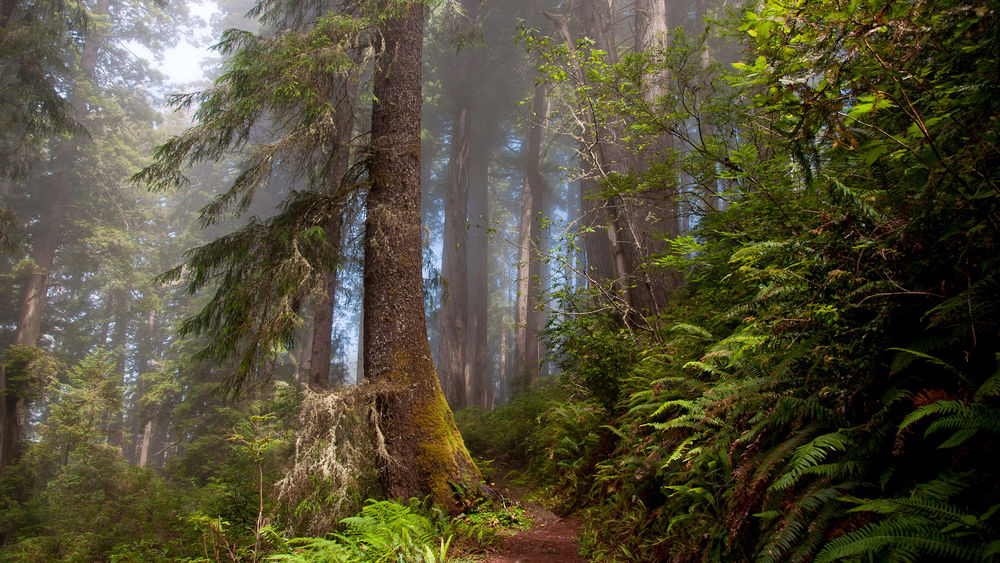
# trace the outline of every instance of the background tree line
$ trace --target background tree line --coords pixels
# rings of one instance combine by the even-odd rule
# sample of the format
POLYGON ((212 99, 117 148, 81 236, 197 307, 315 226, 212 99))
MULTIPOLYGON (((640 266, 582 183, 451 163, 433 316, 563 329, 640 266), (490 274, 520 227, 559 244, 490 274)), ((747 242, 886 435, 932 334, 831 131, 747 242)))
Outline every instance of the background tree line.
POLYGON ((454 433, 440 449, 403 452, 456 415, 472 453, 518 470, 565 507, 590 514, 589 548, 594 555, 641 560, 821 560, 894 554, 974 561, 996 557, 996 480, 987 460, 996 440, 996 379, 996 14, 984 3, 763 2, 744 5, 651 1, 445 2, 412 9, 427 28, 392 34, 397 8, 375 2, 223 3, 211 22, 223 60, 214 85, 171 99, 179 114, 162 107, 163 79, 130 51, 140 43, 156 54, 193 23, 184 3, 98 1, 3 2, 2 140, 3 377, 0 425, 5 550, 24 557, 108 558, 116 549, 190 557, 196 544, 265 553, 268 522, 290 533, 319 534, 336 489, 345 515, 381 488, 394 496, 433 494, 439 504, 452 503, 446 481, 478 475, 454 433), (387 57, 402 36, 424 51, 406 88, 395 86, 387 57), (392 474, 378 458, 349 457, 356 445, 380 438, 393 455, 422 460, 411 475, 392 474), (412 129, 405 151, 380 154, 378 104, 412 129), (111 504, 158 514, 137 528, 92 525, 112 517, 111 504), (365 379, 387 383, 322 403, 314 393, 365 379), (415 202, 378 187, 422 184, 420 224, 415 202), (387 173, 411 172, 410 180, 380 183, 380 158, 397 159, 387 173), (411 262, 404 273, 370 262, 380 254, 411 262), (398 393, 422 372, 422 393, 398 393), (300 438, 292 472, 279 463, 293 448, 300 438), (421 82, 422 98, 393 101, 421 82), (70 504, 87 507, 74 519, 59 510, 70 504), (341 461, 329 461, 329 443, 340 444, 341 461))

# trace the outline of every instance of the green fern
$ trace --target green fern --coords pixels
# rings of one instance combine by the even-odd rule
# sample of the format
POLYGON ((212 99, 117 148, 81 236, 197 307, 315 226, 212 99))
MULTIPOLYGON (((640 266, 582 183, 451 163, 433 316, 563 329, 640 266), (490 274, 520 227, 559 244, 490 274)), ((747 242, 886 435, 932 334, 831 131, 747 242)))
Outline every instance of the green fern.
POLYGON ((792 487, 804 476, 808 474, 826 475, 859 472, 860 468, 850 464, 855 462, 828 464, 822 464, 832 453, 838 452, 843 453, 855 443, 855 439, 844 429, 822 435, 797 448, 781 477, 775 481, 771 488, 777 492, 792 487))
POLYGON ((923 351, 906 348, 889 348, 889 350, 902 353, 893 361, 891 369, 893 373, 897 373, 901 371, 911 363, 914 359, 921 359, 932 365, 942 368, 947 372, 960 377, 964 377, 963 373, 943 360, 923 351))
POLYGON ((952 561, 982 562, 983 558, 982 550, 957 541, 953 536, 946 534, 932 521, 925 518, 911 517, 903 520, 872 523, 830 542, 816 557, 816 563, 827 563, 861 555, 877 556, 881 559, 890 556, 893 560, 910 563, 915 563, 929 555, 952 561))
POLYGON ((447 553, 451 539, 442 537, 439 528, 429 517, 419 513, 420 503, 414 499, 407 505, 391 501, 372 501, 364 507, 359 515, 342 519, 346 529, 342 534, 334 534, 329 538, 297 538, 289 543, 297 550, 291 554, 276 555, 271 559, 299 563, 330 562, 377 562, 395 560, 422 563, 438 563, 447 561, 447 553))
POLYGON ((1000 510, 1000 505, 994 505, 978 516, 950 501, 967 490, 970 473, 956 474, 946 473, 933 480, 917 485, 908 497, 869 499, 843 498, 846 502, 857 504, 850 511, 872 513, 882 516, 882 520, 870 524, 831 541, 817 556, 817 562, 837 560, 855 555, 866 554, 870 555, 888 554, 903 561, 919 561, 931 556, 954 561, 984 561, 988 556, 987 541, 998 536, 999 531, 990 519, 1000 510))
POLYGON ((846 482, 833 485, 816 485, 806 490, 786 509, 769 511, 756 514, 757 518, 767 521, 771 521, 770 532, 764 535, 757 560, 762 563, 780 563, 799 560, 808 560, 822 545, 829 525, 844 513, 844 508, 838 499, 858 484, 851 482, 846 482))
POLYGON ((952 431, 951 435, 937 447, 942 448, 954 447, 963 443, 982 430, 994 433, 1000 434, 1000 410, 981 404, 968 404, 954 400, 940 400, 921 407, 906 417, 897 428, 900 433, 910 426, 926 418, 936 417, 928 426, 924 433, 925 437, 946 429, 952 431))
MULTIPOLYGON (((999 370, 991 376, 978 388, 973 397, 975 401, 980 402, 987 398, 1000 396, 1000 370, 999 370)), ((997 360, 1000 364, 1000 354, 997 354, 997 360)))

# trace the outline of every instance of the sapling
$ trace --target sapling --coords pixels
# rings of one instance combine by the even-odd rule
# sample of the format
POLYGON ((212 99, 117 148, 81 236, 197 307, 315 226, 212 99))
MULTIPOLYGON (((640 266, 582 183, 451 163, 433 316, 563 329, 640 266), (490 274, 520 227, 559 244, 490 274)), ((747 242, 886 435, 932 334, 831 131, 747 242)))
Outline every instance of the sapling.
POLYGON ((264 458, 267 452, 283 443, 281 437, 274 429, 272 424, 276 414, 269 413, 262 415, 254 415, 234 429, 228 439, 237 444, 248 451, 253 459, 258 471, 258 512, 254 534, 254 545, 253 560, 257 561, 260 539, 265 529, 264 506, 264 458))

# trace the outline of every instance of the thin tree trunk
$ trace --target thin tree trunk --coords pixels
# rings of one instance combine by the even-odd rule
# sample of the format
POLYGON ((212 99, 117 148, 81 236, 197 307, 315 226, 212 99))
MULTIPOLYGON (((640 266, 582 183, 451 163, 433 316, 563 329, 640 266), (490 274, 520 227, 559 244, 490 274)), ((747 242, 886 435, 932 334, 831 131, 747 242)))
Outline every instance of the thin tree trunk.
POLYGON ((153 422, 151 418, 148 418, 143 426, 143 432, 141 445, 139 454, 138 463, 138 467, 146 467, 149 459, 150 447, 153 434, 153 422))
MULTIPOLYGON (((333 308, 335 304, 335 294, 338 283, 336 263, 340 260, 334 260, 329 270, 326 274, 322 291, 314 297, 314 314, 309 367, 309 385, 314 389, 324 389, 330 386, 329 376, 332 353, 332 340, 333 308)), ((350 145, 353 133, 355 103, 357 96, 357 83, 349 80, 340 85, 336 109, 336 163, 333 170, 334 189, 343 187, 350 168, 350 145)), ((327 241, 331 252, 339 256, 343 223, 343 211, 339 207, 333 210, 326 226, 327 241)))
POLYGON ((365 330, 364 325, 364 297, 362 296, 362 302, 360 306, 360 310, 358 326, 358 342, 355 371, 355 383, 360 384, 365 380, 364 361, 364 334, 365 330))
POLYGON ((364 295, 364 366, 366 377, 381 389, 378 404, 386 448, 392 459, 379 467, 380 480, 388 496, 398 498, 422 497, 430 493, 435 503, 450 507, 453 500, 452 483, 478 484, 481 478, 467 451, 437 379, 428 344, 422 285, 422 235, 420 223, 421 46, 423 23, 423 4, 415 1, 400 7, 405 13, 385 19, 380 32, 385 44, 377 58, 374 78, 369 175, 371 180, 365 234, 364 295))
POLYGON ((151 308, 146 314, 141 336, 137 341, 136 368, 138 377, 137 390, 133 401, 132 434, 138 441, 138 446, 134 452, 132 461, 140 467, 145 467, 148 459, 149 446, 152 430, 152 418, 151 409, 142 407, 142 400, 148 390, 143 375, 150 373, 150 369, 155 331, 156 310, 151 308))
MULTIPOLYGON (((450 405, 456 408, 475 402, 475 391, 473 382, 469 380, 469 358, 472 353, 468 346, 469 296, 469 269, 468 262, 470 165, 473 117, 472 74, 475 69, 476 49, 473 45, 459 45, 450 75, 450 97, 453 105, 450 137, 442 263, 443 286, 439 321, 438 372, 450 405)), ((466 21, 462 27, 471 26, 478 20, 479 0, 460 0, 466 21)))
MULTIPOLYGON (((332 352, 332 330, 334 295, 337 285, 337 276, 335 271, 325 273, 323 287, 320 292, 313 295, 314 306, 309 359, 308 382, 309 387, 314 390, 327 389, 330 385, 329 376, 332 352)), ((335 229, 339 236, 339 219, 335 229)))
POLYGON ((509 368, 511 355, 508 344, 509 307, 508 307, 510 291, 510 277, 508 273, 507 258, 507 251, 505 243, 501 241, 498 245, 500 265, 499 269, 501 282, 500 292, 501 296, 500 303, 500 311, 498 361, 498 378, 496 396, 491 407, 497 404, 504 404, 509 396, 509 368))
MULTIPOLYGON (((116 383, 120 389, 124 390, 125 386, 127 341, 129 320, 129 291, 124 288, 117 288, 111 292, 109 298, 112 302, 115 313, 114 318, 114 327, 111 337, 111 347, 115 373, 110 376, 117 379, 116 383)), ((108 412, 106 418, 110 422, 107 431, 107 441, 110 446, 118 448, 119 454, 124 454, 125 436, 125 411, 123 407, 116 412, 108 412)))

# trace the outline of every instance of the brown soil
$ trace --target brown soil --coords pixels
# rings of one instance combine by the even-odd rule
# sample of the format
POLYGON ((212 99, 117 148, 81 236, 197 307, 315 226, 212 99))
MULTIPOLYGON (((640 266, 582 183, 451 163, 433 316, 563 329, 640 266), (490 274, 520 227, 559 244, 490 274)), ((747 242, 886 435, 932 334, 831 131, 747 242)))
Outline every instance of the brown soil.
POLYGON ((586 561, 577 553, 577 541, 579 534, 579 522, 560 518, 557 522, 541 525, 508 538, 504 541, 499 552, 489 556, 484 562, 488 563, 582 563, 586 561))
POLYGON ((575 520, 561 518, 543 507, 534 503, 520 502, 521 506, 531 512, 537 525, 529 530, 520 532, 505 539, 497 551, 491 554, 485 559, 485 563, 583 563, 587 561, 578 554, 578 544, 580 523, 575 520))

